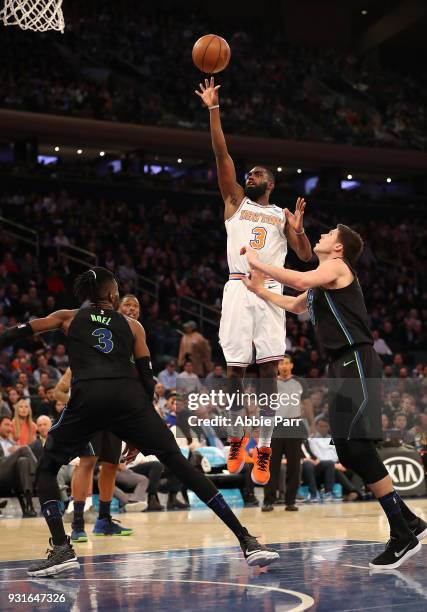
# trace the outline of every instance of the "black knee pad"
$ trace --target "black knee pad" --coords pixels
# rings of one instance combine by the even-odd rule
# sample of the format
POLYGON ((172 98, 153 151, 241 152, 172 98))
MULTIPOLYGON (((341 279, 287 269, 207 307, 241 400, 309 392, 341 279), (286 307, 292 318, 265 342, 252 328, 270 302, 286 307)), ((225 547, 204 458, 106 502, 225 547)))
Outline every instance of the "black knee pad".
POLYGON ((59 499, 59 491, 57 481, 57 475, 61 466, 58 462, 51 458, 48 453, 44 452, 37 467, 35 479, 35 485, 41 504, 49 500, 54 500, 59 499))
POLYGON ((340 461, 345 467, 354 471, 368 484, 377 482, 387 476, 388 472, 380 458, 374 443, 372 440, 359 439, 349 440, 339 439, 334 441, 336 448, 338 457, 340 461))
POLYGON ((348 469, 355 470, 353 463, 353 455, 348 445, 348 441, 344 439, 334 439, 334 442, 339 461, 340 463, 348 469))

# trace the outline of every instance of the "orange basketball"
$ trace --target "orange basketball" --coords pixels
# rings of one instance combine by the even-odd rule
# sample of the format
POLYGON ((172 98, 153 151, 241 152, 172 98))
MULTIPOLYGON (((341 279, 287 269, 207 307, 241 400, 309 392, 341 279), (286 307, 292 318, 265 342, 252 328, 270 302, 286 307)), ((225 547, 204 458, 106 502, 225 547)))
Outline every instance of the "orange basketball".
POLYGON ((212 74, 220 72, 226 68, 230 60, 231 54, 230 48, 226 40, 218 35, 211 34, 200 37, 193 46, 192 57, 194 63, 198 69, 207 74, 212 74))

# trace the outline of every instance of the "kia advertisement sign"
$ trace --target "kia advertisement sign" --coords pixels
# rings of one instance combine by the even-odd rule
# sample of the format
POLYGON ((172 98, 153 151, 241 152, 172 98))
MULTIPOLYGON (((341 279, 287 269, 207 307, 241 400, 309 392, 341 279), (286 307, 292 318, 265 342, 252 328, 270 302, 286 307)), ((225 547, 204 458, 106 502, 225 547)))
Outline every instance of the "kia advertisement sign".
POLYGON ((408 495, 416 495, 422 494, 425 489, 425 481, 424 468, 420 460, 401 454, 384 458, 384 463, 392 479, 395 489, 399 492, 404 492, 408 495), (424 489, 419 493, 418 489, 424 489))

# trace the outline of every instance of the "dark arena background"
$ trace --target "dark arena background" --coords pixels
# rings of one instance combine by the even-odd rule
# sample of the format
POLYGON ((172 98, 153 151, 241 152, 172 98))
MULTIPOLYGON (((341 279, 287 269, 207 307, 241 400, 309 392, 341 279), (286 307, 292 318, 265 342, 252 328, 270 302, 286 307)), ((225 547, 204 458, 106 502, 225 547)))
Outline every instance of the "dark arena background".
MULTIPOLYGON (((312 246, 340 222, 360 233, 365 247, 355 269, 365 298, 374 348, 381 361, 382 440, 375 443, 396 491, 421 521, 427 521, 427 224, 427 74, 425 67, 427 16, 426 0, 328 0, 198 1, 63 0, 63 28, 59 0, 0 0, 6 25, 0 25, 0 341, 6 330, 59 310, 81 308, 72 290, 76 276, 94 267, 105 267, 115 275, 121 296, 131 294, 129 316, 138 317, 145 331, 156 383, 153 407, 172 431, 184 456, 214 483, 250 533, 281 556, 269 567, 248 567, 235 535, 154 454, 140 455, 127 465, 122 457, 113 485, 109 531, 99 527, 99 484, 109 468, 99 460, 85 492, 84 523, 76 521, 79 504, 76 494, 85 472, 76 457, 57 475, 66 532, 70 536, 81 568, 51 576, 28 576, 27 565, 43 556, 49 536, 38 497, 35 472, 51 428, 61 421, 67 400, 58 386, 69 364, 66 336, 59 330, 20 338, 0 350, 0 610, 301 611, 420 611, 427 608, 426 544, 403 567, 374 571, 370 564, 389 540, 389 511, 377 503, 368 482, 338 459, 329 428, 328 355, 316 337, 308 313, 286 313, 286 358, 279 364, 279 383, 301 384, 300 413, 304 426, 293 465, 289 448, 270 462, 277 467, 273 489, 252 482, 260 430, 249 430, 242 471, 231 473, 227 461, 230 445, 227 426, 213 427, 208 419, 229 413, 212 401, 189 407, 190 395, 228 390, 227 365, 218 338, 224 286, 236 270, 229 269, 223 205, 209 130, 209 112, 195 92, 206 77, 192 62, 192 46, 200 37, 213 33, 226 39, 232 54, 227 68, 215 74, 222 125, 238 183, 244 186, 251 168, 268 167, 276 177, 271 202, 294 213, 298 196, 305 199, 304 230, 312 246)), ((319 266, 315 255, 303 262, 289 246, 285 268, 307 273, 319 266)), ((262 368, 254 353, 245 388, 255 389, 262 368)), ((245 415, 259 415, 256 396, 244 405, 245 415)), ((282 293, 295 297, 296 290, 285 286, 282 293)))

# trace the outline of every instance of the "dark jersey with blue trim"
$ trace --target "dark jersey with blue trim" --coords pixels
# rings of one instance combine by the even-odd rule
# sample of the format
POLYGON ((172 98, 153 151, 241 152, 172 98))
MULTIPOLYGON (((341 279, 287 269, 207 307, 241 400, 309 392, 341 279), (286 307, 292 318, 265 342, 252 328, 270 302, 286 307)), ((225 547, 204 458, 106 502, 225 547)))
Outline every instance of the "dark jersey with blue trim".
POLYGON ((373 338, 369 328, 367 311, 361 287, 354 271, 349 264, 345 261, 353 273, 354 278, 351 284, 345 287, 337 289, 325 289, 321 287, 309 289, 307 295, 308 309, 311 321, 314 326, 320 342, 329 355, 333 354, 359 344, 373 344, 373 338))
POLYGON ((133 356, 134 338, 129 324, 123 315, 115 311, 92 306, 79 310, 69 326, 67 344, 70 366, 73 376, 73 383, 80 380, 120 378, 135 378, 135 369, 133 356))

